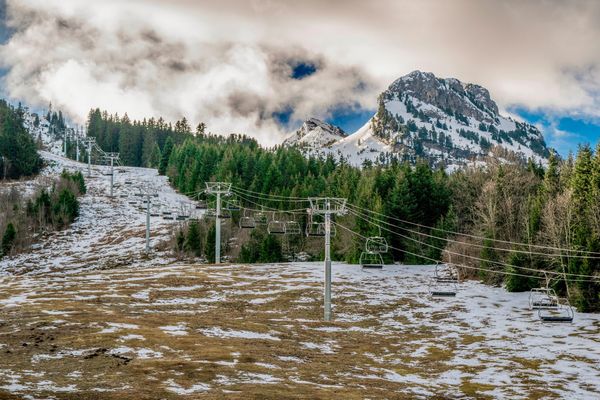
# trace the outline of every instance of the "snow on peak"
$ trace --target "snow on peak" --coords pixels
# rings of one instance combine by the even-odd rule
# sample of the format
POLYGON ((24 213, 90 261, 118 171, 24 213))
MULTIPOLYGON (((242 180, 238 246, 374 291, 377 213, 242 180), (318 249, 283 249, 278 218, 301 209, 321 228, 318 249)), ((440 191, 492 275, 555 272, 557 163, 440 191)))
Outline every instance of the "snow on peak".
POLYGON ((439 78, 429 72, 414 71, 394 81, 379 97, 377 113, 361 128, 353 134, 346 136, 337 128, 318 120, 310 119, 296 132, 286 139, 285 145, 299 145, 307 155, 331 154, 359 166, 366 162, 387 162, 393 159, 415 163, 417 159, 426 159, 432 166, 442 165, 453 169, 468 165, 479 165, 490 156, 516 162, 532 159, 537 162, 545 163, 550 153, 541 133, 535 126, 500 115, 497 104, 493 101, 488 90, 480 85, 462 82, 454 78, 439 78))
POLYGON ((298 130, 287 137, 282 144, 285 146, 298 146, 316 148, 325 147, 338 141, 346 136, 345 132, 340 128, 315 118, 307 119, 298 130))

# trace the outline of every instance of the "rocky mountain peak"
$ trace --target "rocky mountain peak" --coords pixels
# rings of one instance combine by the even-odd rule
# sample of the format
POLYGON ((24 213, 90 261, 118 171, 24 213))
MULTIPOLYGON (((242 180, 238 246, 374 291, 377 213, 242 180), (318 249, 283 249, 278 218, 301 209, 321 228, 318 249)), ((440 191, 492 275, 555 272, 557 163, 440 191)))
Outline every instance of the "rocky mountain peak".
POLYGON ((546 162, 550 152, 540 131, 535 126, 500 115, 497 104, 493 101, 488 90, 480 85, 462 82, 454 78, 439 78, 429 72, 414 71, 394 81, 379 97, 376 113, 366 124, 353 134, 346 136, 341 129, 312 117, 285 140, 284 145, 297 146, 307 154, 331 154, 345 159, 356 166, 374 162, 385 163, 395 159, 414 163, 418 160, 426 160, 433 166, 443 165, 451 170, 469 165, 481 165, 490 157, 500 158, 506 162, 523 162, 529 159, 542 163, 546 162))
POLYGON ((294 145, 311 146, 326 146, 346 136, 346 133, 340 128, 325 122, 316 118, 308 118, 298 130, 287 137, 283 143, 286 146, 294 145))
POLYGON ((490 123, 497 119, 499 114, 497 105, 491 98, 489 91, 483 87, 475 84, 466 84, 454 78, 439 78, 429 72, 414 71, 393 82, 384 94, 389 99, 396 97, 400 99, 408 95, 426 103, 433 105, 442 110, 446 110, 473 118, 480 122, 490 123))

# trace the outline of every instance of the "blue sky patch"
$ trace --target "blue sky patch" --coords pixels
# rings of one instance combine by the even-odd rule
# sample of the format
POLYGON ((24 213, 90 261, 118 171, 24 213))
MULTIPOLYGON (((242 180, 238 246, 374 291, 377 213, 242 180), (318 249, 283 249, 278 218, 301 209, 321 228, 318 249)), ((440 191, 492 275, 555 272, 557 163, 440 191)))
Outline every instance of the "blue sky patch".
POLYGON ((327 118, 326 122, 338 126, 344 130, 347 134, 351 134, 360 128, 375 114, 375 110, 340 108, 332 113, 331 117, 327 118))
POLYGON ((291 78, 299 80, 309 76, 313 74, 317 71, 317 67, 313 64, 308 62, 299 62, 298 64, 292 65, 292 69, 291 78))
POLYGON ((561 116, 541 111, 534 111, 522 108, 516 107, 509 110, 513 113, 516 114, 528 122, 536 125, 540 127, 548 146, 555 148, 561 156, 566 157, 570 151, 576 153, 579 145, 587 143, 594 147, 600 140, 600 124, 596 122, 583 118, 577 118, 566 116, 561 116))

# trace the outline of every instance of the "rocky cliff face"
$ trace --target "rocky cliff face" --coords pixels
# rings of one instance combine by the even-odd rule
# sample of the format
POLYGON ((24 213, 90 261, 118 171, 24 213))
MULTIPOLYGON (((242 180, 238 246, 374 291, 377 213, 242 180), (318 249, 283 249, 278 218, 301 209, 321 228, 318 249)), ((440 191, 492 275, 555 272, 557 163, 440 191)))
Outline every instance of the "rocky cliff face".
POLYGON ((490 98, 489 90, 475 84, 464 84, 455 78, 444 79, 438 78, 431 73, 415 71, 393 82, 384 95, 391 98, 395 94, 403 94, 411 96, 423 102, 434 106, 441 110, 449 110, 458 111, 463 115, 483 121, 492 122, 499 116, 497 104, 490 98))
POLYGON ((512 161, 532 159, 537 162, 545 162, 550 153, 541 133, 535 126, 500 115, 497 104, 493 101, 488 90, 476 84, 465 84, 454 78, 442 79, 430 73, 415 71, 394 81, 378 98, 378 110, 371 120, 354 134, 344 137, 331 125, 312 119, 306 122, 298 132, 285 142, 289 145, 301 145, 305 152, 313 154, 332 153, 357 165, 367 162, 387 162, 393 159, 414 162, 418 159, 424 159, 434 166, 442 165, 451 168, 455 168, 484 161, 490 154, 512 161))

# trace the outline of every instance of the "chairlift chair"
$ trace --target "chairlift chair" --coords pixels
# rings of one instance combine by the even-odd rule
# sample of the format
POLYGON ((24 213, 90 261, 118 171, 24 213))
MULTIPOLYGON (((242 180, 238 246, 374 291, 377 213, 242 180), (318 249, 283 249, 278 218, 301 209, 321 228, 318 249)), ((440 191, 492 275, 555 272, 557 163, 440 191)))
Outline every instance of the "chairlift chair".
POLYGON ((252 217, 245 216, 241 217, 239 222, 240 228, 245 229, 254 229, 256 226, 256 222, 254 218, 252 217))
POLYGON ((433 297, 455 297, 457 293, 458 289, 456 282, 444 281, 437 281, 436 279, 432 279, 429 284, 429 294, 433 297))
POLYGON ((557 306, 553 308, 538 308, 538 315, 539 319, 543 322, 560 323, 571 323, 574 318, 574 310, 566 298, 564 302, 558 301, 557 306))
POLYGON ((273 220, 269 221, 267 226, 267 230, 269 234, 285 234, 286 232, 286 221, 283 221, 276 218, 275 213, 273 213, 273 220))
POLYGON ((459 282, 459 276, 458 271, 454 265, 450 264, 442 264, 436 264, 434 274, 434 278, 436 282, 445 283, 455 283, 459 282))
POLYGON ((207 202, 203 200, 199 200, 196 204, 195 208, 199 210, 206 210, 208 207, 207 202))
POLYGON ((369 269, 382 269, 384 264, 381 254, 374 252, 363 251, 361 254, 359 262, 362 268, 369 269))
POLYGON ((388 245, 387 241, 384 237, 378 236, 376 237, 371 237, 367 239, 365 247, 367 252, 376 253, 388 253, 388 245))
POLYGON ((208 208, 205 213, 205 217, 213 218, 216 217, 216 209, 212 208, 208 208))
POLYGON ((244 213, 242 217, 240 217, 239 224, 240 228, 243 229, 252 229, 256 228, 256 221, 254 217, 252 216, 248 216, 244 210, 244 213))
POLYGON ((558 297, 554 289, 550 288, 534 288, 530 290, 529 301, 529 310, 540 309, 554 309, 558 308, 558 297))
POLYGON ((306 226, 306 236, 309 237, 321 237, 325 236, 325 232, 324 223, 318 222, 309 221, 306 226))

